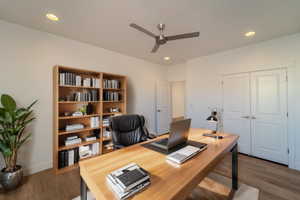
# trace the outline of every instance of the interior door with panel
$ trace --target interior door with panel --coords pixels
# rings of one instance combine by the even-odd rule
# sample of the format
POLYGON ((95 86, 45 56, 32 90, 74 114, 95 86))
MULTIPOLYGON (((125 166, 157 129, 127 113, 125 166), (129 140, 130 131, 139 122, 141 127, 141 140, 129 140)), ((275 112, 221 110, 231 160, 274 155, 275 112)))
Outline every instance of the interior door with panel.
POLYGON ((271 71, 255 72, 251 73, 252 105, 252 154, 255 156, 266 159, 285 164, 288 164, 288 154, 287 150, 288 146, 287 141, 287 91, 286 70, 273 70, 271 71))
POLYGON ((227 132, 236 134, 240 136, 238 143, 238 151, 242 153, 249 154, 251 153, 251 134, 250 111, 250 78, 248 73, 243 74, 223 76, 223 123, 224 131, 227 132))
POLYGON ((171 120, 171 105, 170 96, 171 94, 170 89, 170 85, 168 81, 158 81, 157 83, 156 96, 156 120, 157 133, 158 135, 163 134, 169 132, 169 128, 171 120))

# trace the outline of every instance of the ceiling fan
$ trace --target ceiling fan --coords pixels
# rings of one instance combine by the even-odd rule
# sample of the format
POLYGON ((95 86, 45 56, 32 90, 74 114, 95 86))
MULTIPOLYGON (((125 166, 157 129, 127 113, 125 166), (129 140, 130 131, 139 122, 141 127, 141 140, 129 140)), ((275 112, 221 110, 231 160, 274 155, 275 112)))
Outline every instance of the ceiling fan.
POLYGON ((136 29, 146 34, 155 39, 155 45, 152 50, 151 52, 154 53, 158 50, 159 46, 164 44, 168 41, 176 40, 181 39, 191 38, 195 37, 199 37, 200 33, 199 32, 195 32, 182 34, 170 36, 165 36, 164 34, 165 24, 158 24, 157 27, 160 32, 160 34, 159 35, 155 35, 155 34, 151 32, 136 24, 132 23, 129 26, 136 29))

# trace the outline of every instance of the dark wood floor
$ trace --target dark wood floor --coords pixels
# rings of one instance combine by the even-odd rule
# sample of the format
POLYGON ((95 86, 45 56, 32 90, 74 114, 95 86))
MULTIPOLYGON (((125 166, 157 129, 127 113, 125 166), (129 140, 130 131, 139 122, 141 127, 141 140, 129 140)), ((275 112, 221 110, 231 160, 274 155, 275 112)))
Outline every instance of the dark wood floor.
MULTIPOLYGON (((260 200, 300 200, 300 172, 286 168, 287 167, 270 162, 250 157, 243 155, 239 155, 239 178, 241 182, 255 187, 260 190, 260 200)), ((70 200, 79 195, 79 181, 80 179, 78 170, 62 175, 55 175, 49 170, 48 170, 26 177, 23 185, 16 190, 6 193, 0 193, 0 200, 70 200)), ((229 177, 231 173, 231 163, 230 156, 228 156, 219 164, 215 170, 216 172, 229 177)))

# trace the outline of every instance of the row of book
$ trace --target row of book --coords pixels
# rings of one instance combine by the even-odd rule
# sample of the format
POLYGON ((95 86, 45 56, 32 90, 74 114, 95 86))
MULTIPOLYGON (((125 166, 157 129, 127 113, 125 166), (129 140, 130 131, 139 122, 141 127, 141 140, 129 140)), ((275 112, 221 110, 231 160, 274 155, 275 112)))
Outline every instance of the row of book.
MULTIPOLYGON (((66 138, 64 142, 65 144, 65 146, 76 145, 74 144, 79 144, 83 141, 81 140, 83 139, 77 136, 70 136, 66 138)), ((93 141, 97 140, 97 137, 94 135, 90 135, 92 136, 87 136, 83 138, 84 141, 87 142, 93 141)))
POLYGON ((90 120, 90 127, 93 128, 98 128, 100 125, 100 121, 99 117, 91 117, 90 120))
POLYGON ((118 92, 108 91, 104 91, 103 94, 103 100, 106 101, 121 101, 121 97, 122 95, 118 92))
POLYGON ((73 95, 73 99, 70 100, 77 101, 98 101, 99 99, 98 91, 96 90, 89 90, 91 91, 85 90, 87 91, 79 92, 75 92, 73 95))
POLYGON ((121 81, 119 80, 112 80, 104 79, 103 82, 103 87, 107 89, 107 88, 109 89, 113 88, 114 89, 120 89, 121 87, 121 81))
POLYGON ((105 116, 104 118, 103 116, 102 123, 103 127, 109 127, 110 117, 109 116, 105 116))
POLYGON ((59 156, 58 161, 59 159, 58 168, 63 168, 69 166, 74 165, 74 164, 79 162, 79 148, 75 148, 75 149, 60 151, 59 152, 59 156))
POLYGON ((100 146, 99 142, 97 142, 92 144, 78 147, 73 149, 67 150, 59 151, 58 166, 59 169, 62 168, 74 165, 80 161, 80 159, 87 158, 91 156, 99 154, 100 150, 100 146))
POLYGON ((59 84, 62 86, 68 85, 73 86, 80 86, 89 87, 100 88, 100 79, 96 78, 84 78, 81 76, 74 73, 66 72, 62 72, 60 73, 59 74, 59 84))
POLYGON ((112 172, 106 176, 106 179, 109 186, 110 186, 114 193, 117 198, 122 200, 130 197, 146 188, 146 187, 150 185, 150 176, 148 172, 136 164, 134 163, 130 163, 130 164, 126 166, 112 172))

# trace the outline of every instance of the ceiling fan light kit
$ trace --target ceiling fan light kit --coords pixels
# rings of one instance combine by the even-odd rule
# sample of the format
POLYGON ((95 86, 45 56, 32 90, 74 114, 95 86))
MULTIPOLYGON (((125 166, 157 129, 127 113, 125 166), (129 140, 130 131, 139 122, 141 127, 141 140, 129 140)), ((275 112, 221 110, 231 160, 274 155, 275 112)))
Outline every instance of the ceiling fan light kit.
POLYGON ((161 44, 162 45, 169 41, 181 39, 185 39, 190 38, 199 37, 200 33, 201 32, 195 32, 182 34, 170 36, 165 36, 164 34, 165 24, 158 24, 157 27, 160 33, 159 35, 155 35, 155 34, 136 24, 132 23, 129 26, 136 29, 142 32, 155 39, 155 44, 152 50, 150 51, 153 53, 157 52, 157 51, 161 44))

